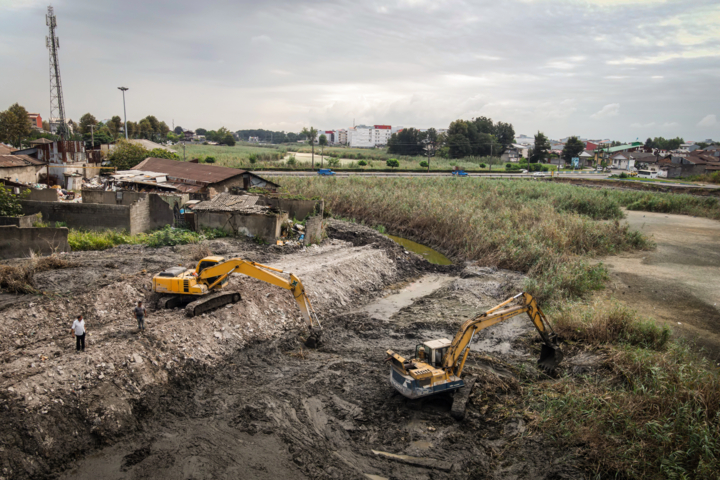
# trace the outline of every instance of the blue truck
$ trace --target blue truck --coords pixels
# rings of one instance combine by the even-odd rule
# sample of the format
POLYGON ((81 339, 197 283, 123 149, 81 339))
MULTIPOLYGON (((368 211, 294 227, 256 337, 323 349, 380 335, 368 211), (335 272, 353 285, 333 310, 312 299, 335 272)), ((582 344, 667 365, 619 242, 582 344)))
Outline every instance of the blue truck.
POLYGON ((318 175, 325 176, 331 176, 335 175, 335 171, 334 173, 331 169, 319 169, 318 171, 318 175))

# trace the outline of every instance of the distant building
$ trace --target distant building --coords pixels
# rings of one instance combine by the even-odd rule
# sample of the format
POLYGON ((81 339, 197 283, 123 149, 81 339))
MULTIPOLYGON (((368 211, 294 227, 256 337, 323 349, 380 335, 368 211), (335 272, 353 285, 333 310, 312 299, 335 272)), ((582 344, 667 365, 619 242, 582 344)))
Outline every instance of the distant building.
POLYGON ((39 183, 39 175, 45 172, 45 163, 38 160, 28 155, 14 153, 12 148, 0 143, 0 179, 8 180, 19 183, 28 183, 32 184, 39 183))
POLYGON ((684 143, 680 145, 680 150, 684 152, 692 152, 696 150, 700 149, 699 145, 693 143, 687 142, 689 143, 684 143))
POLYGON ((336 131, 337 135, 336 138, 336 142, 337 144, 346 145, 348 144, 348 131, 344 129, 342 129, 336 131))
POLYGON ((28 113, 28 119, 30 123, 32 128, 36 130, 43 130, 42 119, 40 115, 41 114, 32 113, 28 113))
POLYGON ((349 146, 355 148, 371 148, 375 146, 372 139, 373 138, 372 133, 373 127, 364 125, 357 125, 349 130, 348 135, 349 146))
POLYGON ((194 132, 189 130, 188 130, 184 132, 185 141, 191 141, 193 140, 194 132))

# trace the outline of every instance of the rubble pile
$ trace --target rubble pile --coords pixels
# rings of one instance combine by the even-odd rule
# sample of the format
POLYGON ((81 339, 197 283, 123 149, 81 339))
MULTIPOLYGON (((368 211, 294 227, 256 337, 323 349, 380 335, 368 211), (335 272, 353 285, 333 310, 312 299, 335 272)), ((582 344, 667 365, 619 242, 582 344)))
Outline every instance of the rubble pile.
MULTIPOLYGON (((216 366, 230 354, 254 341, 269 339, 285 331, 301 331, 305 328, 296 302, 288 291, 242 275, 231 276, 227 289, 240 291, 243 300, 195 318, 186 318, 184 310, 153 310, 152 275, 173 265, 195 266, 190 259, 190 246, 168 247, 154 250, 141 246, 128 246, 105 252, 74 252, 67 256, 78 266, 40 273, 38 281, 45 295, 18 302, 0 313, 0 411, 22 411, 22 416, 12 415, 3 428, 9 431, 19 428, 35 440, 31 446, 8 439, 0 450, 0 460, 15 472, 28 456, 60 458, 92 443, 92 438, 113 438, 137 427, 137 404, 148 391, 170 385, 173 380, 195 371, 216 366), (83 313, 87 325, 86 352, 76 354, 70 326, 74 318, 83 313), (146 332, 139 333, 131 310, 139 300, 147 304, 146 332), (92 435, 76 446, 66 440, 61 426, 71 421, 82 426, 73 436, 92 435)), ((398 247, 388 250, 371 245, 353 247, 351 242, 327 239, 322 245, 276 253, 275 249, 237 240, 210 241, 212 253, 260 261, 300 277, 321 320, 369 297, 413 271, 412 260, 398 247)), ((28 471, 31 476, 48 470, 48 465, 36 464, 28 471)))

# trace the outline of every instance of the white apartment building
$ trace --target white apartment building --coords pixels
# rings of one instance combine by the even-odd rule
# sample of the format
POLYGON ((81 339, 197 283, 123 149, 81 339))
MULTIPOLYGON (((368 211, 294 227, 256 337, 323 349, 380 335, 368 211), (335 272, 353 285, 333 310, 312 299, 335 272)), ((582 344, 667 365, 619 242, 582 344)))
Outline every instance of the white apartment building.
POLYGON ((335 143, 338 144, 346 145, 348 142, 348 134, 347 130, 343 129, 339 130, 335 130, 335 143))
POLYGON ((373 141, 373 127, 364 125, 358 125, 348 130, 348 139, 350 147, 361 148, 373 148, 375 145, 373 141))

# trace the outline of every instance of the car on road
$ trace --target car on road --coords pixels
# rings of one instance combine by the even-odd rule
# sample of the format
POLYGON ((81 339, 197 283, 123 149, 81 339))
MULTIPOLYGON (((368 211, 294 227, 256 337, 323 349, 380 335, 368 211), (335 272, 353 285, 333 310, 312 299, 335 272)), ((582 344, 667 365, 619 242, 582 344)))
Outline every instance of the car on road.
POLYGON ((540 177, 544 177, 548 175, 544 172, 535 172, 531 174, 533 175, 532 176, 540 177))
POLYGON ((335 171, 334 173, 331 169, 319 169, 318 171, 318 175, 325 176, 331 176, 335 175, 335 171))
POLYGON ((455 176, 462 177, 468 176, 468 173, 463 170, 456 170, 458 171, 453 171, 452 170, 451 175, 455 176))

